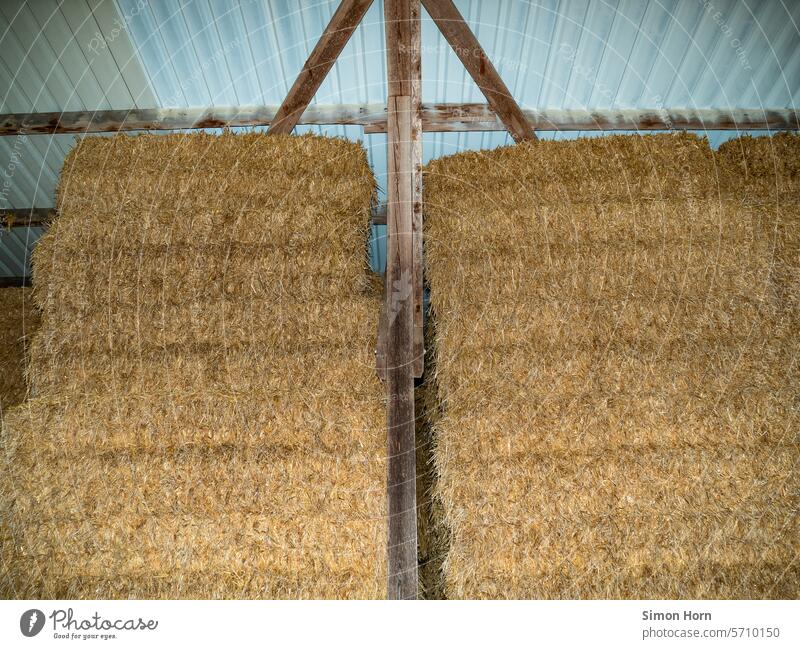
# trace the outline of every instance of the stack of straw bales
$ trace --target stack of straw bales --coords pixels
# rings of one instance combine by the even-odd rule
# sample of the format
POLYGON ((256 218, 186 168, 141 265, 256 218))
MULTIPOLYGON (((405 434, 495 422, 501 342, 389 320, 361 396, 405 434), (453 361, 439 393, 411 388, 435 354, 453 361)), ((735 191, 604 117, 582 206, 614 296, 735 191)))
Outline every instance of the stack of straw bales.
POLYGON ((800 143, 797 137, 730 143, 716 159, 705 141, 686 134, 529 143, 490 152, 463 153, 431 163, 426 174, 426 253, 436 329, 436 377, 443 413, 435 428, 438 493, 452 539, 443 569, 448 597, 513 598, 795 598, 800 595, 797 407, 798 373, 798 213, 800 143))
POLYGON ((0 399, 0 415, 9 408, 24 401, 27 391, 24 375, 26 342, 38 325, 38 312, 33 306, 29 290, 22 288, 2 288, 0 292, 0 399))
POLYGON ((772 137, 744 137, 727 142, 721 146, 718 155, 723 187, 726 195, 737 203, 737 208, 747 212, 751 218, 771 228, 774 245, 772 263, 776 289, 779 293, 779 302, 787 318, 795 318, 794 327, 800 327, 800 285, 800 175, 800 137, 785 132, 772 137))
POLYGON ((375 182, 359 145, 321 137, 203 135, 85 138, 66 160, 59 188, 60 215, 35 250, 35 297, 43 312, 43 327, 33 342, 31 373, 36 396, 9 416, 3 435, 3 521, 9 525, 14 547, 3 559, 2 591, 15 597, 248 598, 373 598, 385 595, 385 421, 380 384, 373 371, 378 305, 366 279, 366 235, 375 182))

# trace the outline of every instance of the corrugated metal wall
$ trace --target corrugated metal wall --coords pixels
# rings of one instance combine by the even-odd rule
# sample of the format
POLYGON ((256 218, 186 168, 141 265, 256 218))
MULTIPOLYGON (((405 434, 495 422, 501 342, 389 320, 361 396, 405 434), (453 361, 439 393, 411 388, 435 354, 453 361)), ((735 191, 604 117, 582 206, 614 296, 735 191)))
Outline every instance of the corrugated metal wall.
MULTIPOLYGON (((53 0, 3 0, 0 4, 0 112, 42 112, 69 110, 124 109, 134 107, 154 107, 158 105, 136 51, 126 31, 119 28, 120 16, 113 0, 71 0, 64 2, 53 0)), ((4 182, 1 191, 0 208, 53 206, 55 188, 62 164, 75 139, 73 135, 0 137, 0 166, 4 182)), ((0 272, 4 276, 28 275, 30 250, 42 232, 41 228, 0 230, 0 272)))
MULTIPOLYGON (((517 100, 526 107, 572 108, 637 107, 795 107, 800 101, 800 2, 751 0, 455 0, 517 100)), ((115 0, 73 0, 69 2, 6 0, 0 4, 0 73, 4 111, 145 107, 279 104, 336 7, 338 0, 115 0)), ((316 103, 383 103, 386 95, 382 2, 376 0, 315 98, 316 103)), ((27 143, 0 137, 0 168, 6 169, 18 159, 7 204, 14 206, 51 206, 57 174, 72 136, 31 137, 27 143)), ((484 101, 482 96, 432 22, 423 11, 423 100, 430 102, 484 101)), ((425 134, 423 151, 427 159, 466 149, 489 148, 510 142, 504 133, 425 134)), ((385 175, 385 135, 364 135, 359 127, 300 127, 298 131, 313 131, 363 140, 381 185, 385 175)), ((707 133, 714 147, 736 133, 707 133)), ((581 133, 545 134, 549 138, 579 137, 581 133)), ((376 246, 372 263, 382 266, 381 251, 376 246)))

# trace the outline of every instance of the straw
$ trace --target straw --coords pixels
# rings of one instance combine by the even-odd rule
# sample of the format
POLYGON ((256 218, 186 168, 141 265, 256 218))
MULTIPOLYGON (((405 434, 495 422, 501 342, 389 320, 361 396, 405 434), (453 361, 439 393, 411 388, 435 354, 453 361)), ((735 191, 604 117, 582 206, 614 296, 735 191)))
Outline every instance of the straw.
POLYGON ((382 389, 373 369, 378 301, 367 272, 366 237, 375 184, 362 147, 338 138, 222 134, 84 138, 66 160, 57 195, 60 214, 34 252, 35 300, 43 311, 42 326, 32 343, 30 371, 34 397, 8 415, 3 433, 2 520, 12 542, 4 544, 0 588, 6 596, 32 598, 377 598, 385 595, 385 420, 382 389))
POLYGON ((798 308, 798 172, 800 141, 796 136, 731 142, 715 155, 704 140, 688 134, 530 142, 489 152, 463 153, 431 162, 425 173, 426 258, 436 330, 435 378, 442 417, 433 422, 438 496, 452 538, 442 572, 448 598, 796 598, 800 593, 798 497, 798 308), (747 162, 748 179, 741 179, 742 151, 747 162))

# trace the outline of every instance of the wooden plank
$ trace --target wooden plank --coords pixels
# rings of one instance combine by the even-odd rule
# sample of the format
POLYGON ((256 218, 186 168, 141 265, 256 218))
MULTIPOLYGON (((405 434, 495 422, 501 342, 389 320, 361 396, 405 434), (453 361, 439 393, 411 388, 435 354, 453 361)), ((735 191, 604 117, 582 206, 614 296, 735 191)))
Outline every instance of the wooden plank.
POLYGON ((374 208, 372 215, 372 225, 387 225, 387 208, 385 203, 381 203, 374 208))
MULTIPOLYGON (((622 130, 643 131, 721 130, 740 131, 758 130, 775 131, 800 129, 800 114, 792 109, 673 109, 667 110, 647 109, 601 110, 596 111, 552 109, 548 110, 522 110, 524 114, 536 131, 618 131, 622 130)), ((422 104, 422 126, 424 132, 458 132, 503 131, 507 129, 487 104, 422 104)), ((365 133, 385 133, 385 121, 372 120, 364 125, 365 133)))
POLYGON ((387 327, 386 354, 387 358, 388 486, 389 533, 388 540, 388 598, 393 599, 414 599, 417 595, 416 476, 413 357, 413 262, 411 144, 410 96, 389 97, 389 116, 388 147, 386 311, 387 327))
POLYGON ((13 277, 0 277, 0 288, 28 287, 32 285, 30 276, 17 276, 13 277))
MULTIPOLYGON (((272 123, 279 108, 273 106, 256 107, 181 108, 87 111, 36 113, 0 114, 0 135, 111 132, 141 130, 170 130, 254 126, 266 126, 272 123)), ((365 104, 361 105, 332 105, 311 107, 303 114, 302 124, 343 124, 364 125, 376 120, 386 122, 385 106, 381 104, 365 104)))
POLYGON ((291 133, 316 92, 371 4, 373 0, 342 0, 276 114, 273 122, 269 128, 269 133, 291 133))
POLYGON ((55 214, 55 208, 37 208, 22 208, 6 209, 0 210, 0 223, 4 227, 10 228, 15 227, 47 227, 55 214))
POLYGON ((385 343, 388 439, 388 479, 387 490, 389 515, 387 596, 391 599, 415 599, 418 591, 417 558, 416 461, 414 391, 414 274, 412 104, 411 84, 413 62, 412 49, 412 0, 384 0, 389 97, 387 101, 387 253, 385 307, 386 335, 385 343))
POLYGON ((414 310, 413 354, 413 375, 418 378, 422 376, 424 371, 424 291, 422 187, 423 177, 422 172, 423 152, 421 50, 420 0, 411 0, 410 5, 410 83, 411 111, 412 187, 413 270, 414 310))
POLYGON ((431 17, 486 98, 490 106, 504 124, 516 142, 535 138, 535 133, 497 71, 485 53, 476 37, 464 20, 452 0, 422 0, 423 4, 431 17))
POLYGON ((385 297, 389 294, 384 281, 384 292, 379 315, 378 328, 376 340, 376 373, 379 379, 383 381, 388 381, 388 359, 387 355, 388 321, 388 311, 387 309, 388 301, 385 297))
MULTIPOLYGON (((255 107, 179 108, 0 114, 0 135, 92 133, 146 130, 181 130, 207 128, 268 126, 278 110, 275 106, 255 107)), ((800 130, 800 113, 792 109, 739 108, 735 109, 680 109, 569 110, 523 110, 524 115, 535 129, 548 131, 695 130, 767 131, 800 130)), ((502 131, 506 128, 487 104, 422 104, 422 130, 432 132, 478 131, 502 131)), ((385 104, 310 105, 300 119, 300 124, 335 125, 361 125, 366 133, 386 133, 386 108, 385 104)))
MULTIPOLYGON (((676 109, 571 110, 567 109, 523 110, 523 114, 536 131, 639 131, 728 130, 737 132, 755 130, 778 131, 800 129, 800 113, 792 109, 772 109, 752 108, 730 109, 676 109)), ((505 127, 487 104, 422 104, 422 126, 424 132, 504 131, 505 127)), ((365 133, 383 132, 384 122, 375 120, 365 126, 365 133)))
POLYGON ((386 36, 388 83, 388 96, 409 96, 411 101, 411 113, 409 117, 411 122, 412 180, 413 281, 414 316, 413 371, 414 377, 421 377, 424 367, 422 220, 422 175, 421 56, 420 0, 393 0, 384 4, 384 17, 386 36))
POLYGON ((384 16, 387 57, 387 70, 388 96, 411 96, 412 62, 414 58, 412 52, 412 41, 411 0, 390 0, 384 3, 384 16))

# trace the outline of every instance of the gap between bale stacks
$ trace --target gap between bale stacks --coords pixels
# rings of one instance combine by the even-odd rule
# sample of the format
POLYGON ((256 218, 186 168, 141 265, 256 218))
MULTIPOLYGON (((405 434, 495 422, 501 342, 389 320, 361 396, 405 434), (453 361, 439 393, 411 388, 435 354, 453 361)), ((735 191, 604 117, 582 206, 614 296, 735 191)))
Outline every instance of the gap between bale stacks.
POLYGON ((800 596, 797 408, 798 378, 798 217, 800 144, 795 136, 730 142, 715 157, 706 141, 690 135, 658 135, 527 143, 490 152, 468 152, 431 162, 425 174, 426 258, 436 336, 435 376, 442 417, 433 423, 438 484, 436 490, 451 537, 443 571, 445 595, 456 598, 791 598, 800 596))
POLYGON ((375 183, 360 145, 329 138, 223 134, 84 138, 66 160, 58 191, 59 215, 34 252, 34 295, 43 312, 43 326, 32 342, 31 374, 34 397, 8 415, 3 433, 2 518, 14 545, 3 552, 1 590, 9 598, 380 598, 385 596, 385 420, 383 391, 373 369, 379 298, 367 275, 366 239, 375 183))

